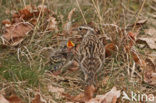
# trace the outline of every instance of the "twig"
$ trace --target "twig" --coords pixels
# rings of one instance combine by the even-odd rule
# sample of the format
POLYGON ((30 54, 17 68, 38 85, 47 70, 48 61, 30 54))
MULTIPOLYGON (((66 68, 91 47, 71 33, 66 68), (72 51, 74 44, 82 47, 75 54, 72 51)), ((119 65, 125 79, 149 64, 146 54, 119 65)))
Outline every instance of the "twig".
POLYGON ((137 22, 139 18, 140 13, 141 13, 143 8, 146 1, 147 0, 144 0, 138 13, 136 17, 136 20, 134 25, 132 29, 132 33, 133 32, 136 26, 137 22))
POLYGON ((78 0, 76 0, 77 4, 82 16, 86 25, 87 25, 87 22, 85 18, 84 13, 83 13, 81 8, 80 7, 78 0))

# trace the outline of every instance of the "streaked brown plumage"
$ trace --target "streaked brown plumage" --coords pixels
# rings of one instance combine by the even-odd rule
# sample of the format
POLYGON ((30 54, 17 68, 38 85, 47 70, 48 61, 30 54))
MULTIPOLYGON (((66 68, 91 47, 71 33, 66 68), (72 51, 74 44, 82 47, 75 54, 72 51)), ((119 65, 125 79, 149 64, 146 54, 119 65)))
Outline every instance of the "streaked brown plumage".
POLYGON ((89 27, 86 34, 85 34, 81 43, 80 46, 78 53, 79 57, 79 63, 80 67, 83 72, 85 76, 85 79, 86 83, 90 85, 93 84, 95 85, 96 81, 95 82, 95 77, 99 71, 101 69, 104 62, 105 56, 105 50, 103 45, 99 39, 94 32, 95 31, 91 28, 90 30, 89 27))

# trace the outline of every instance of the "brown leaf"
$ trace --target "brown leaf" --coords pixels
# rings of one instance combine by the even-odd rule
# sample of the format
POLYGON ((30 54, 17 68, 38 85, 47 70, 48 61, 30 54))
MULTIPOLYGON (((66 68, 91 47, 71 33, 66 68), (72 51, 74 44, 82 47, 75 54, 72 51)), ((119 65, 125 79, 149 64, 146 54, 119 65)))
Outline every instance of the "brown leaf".
POLYGON ((155 85, 156 87, 156 73, 151 72, 153 73, 148 72, 150 73, 146 72, 144 76, 144 81, 149 84, 151 85, 155 85))
POLYGON ((152 36, 156 35, 156 31, 155 28, 151 27, 148 29, 146 29, 144 30, 145 34, 150 35, 148 36, 152 36))
POLYGON ((4 21, 3 19, 2 24, 6 26, 4 27, 8 27, 11 26, 11 21, 7 19, 5 20, 4 21))
POLYGON ((114 43, 110 43, 106 45, 105 48, 106 57, 108 57, 112 55, 112 52, 116 50, 116 47, 114 43))
POLYGON ((43 98, 39 95, 41 94, 37 94, 36 96, 35 94, 35 97, 32 101, 31 103, 46 103, 46 101, 42 99, 43 98))
POLYGON ((150 27, 150 28, 145 30, 145 32, 147 35, 145 35, 138 38, 138 40, 137 41, 138 43, 146 43, 149 46, 149 48, 151 48, 151 49, 156 49, 156 30, 153 27, 150 27), (147 35, 148 35, 148 36, 147 35))
POLYGON ((91 86, 87 86, 85 89, 85 90, 84 94, 85 98, 86 101, 90 100, 93 96, 95 92, 96 89, 95 88, 92 84, 91 86))
POLYGON ((152 61, 152 60, 148 58, 147 60, 146 58, 146 69, 144 71, 144 81, 149 84, 152 85, 156 85, 156 66, 152 61))
POLYGON ((48 21, 47 29, 49 30, 53 30, 58 31, 57 23, 56 18, 53 17, 49 17, 47 21, 48 21))
POLYGON ((82 102, 89 103, 86 101, 89 101, 93 96, 96 89, 95 88, 93 85, 89 85, 91 86, 86 86, 85 89, 84 93, 81 93, 76 96, 71 96, 67 94, 65 94, 65 98, 66 96, 68 100, 78 102, 82 102))
POLYGON ((137 40, 139 43, 139 41, 143 41, 150 47, 148 48, 155 49, 156 49, 156 36, 154 37, 142 37, 137 40))
POLYGON ((136 34, 132 32, 129 32, 128 35, 132 40, 136 40, 136 34))
POLYGON ((141 58, 142 57, 138 55, 140 54, 135 53, 137 52, 132 51, 130 52, 133 58, 133 59, 135 62, 136 63, 142 67, 145 67, 146 65, 145 61, 141 58))
POLYGON ((23 39, 26 35, 26 34, 32 30, 32 26, 30 24, 22 23, 16 23, 10 26, 11 27, 6 27, 5 29, 5 33, 1 36, 7 41, 7 43, 8 41, 11 46, 15 46, 19 44, 19 43, 23 41, 23 39))
POLYGON ((143 19, 138 21, 137 21, 136 25, 142 25, 146 23, 147 21, 147 19, 143 19))
POLYGON ((24 103, 22 101, 17 95, 13 94, 8 98, 6 99, 10 102, 8 103, 24 103))
POLYGON ((114 88, 113 86, 112 90, 103 95, 98 95, 94 98, 87 102, 85 103, 116 103, 117 99, 118 98, 119 98, 121 94, 119 89, 118 91, 115 86, 114 88))
POLYGON ((24 19, 25 20, 27 20, 33 17, 33 13, 30 12, 29 9, 25 8, 19 11, 20 15, 20 17, 24 19))

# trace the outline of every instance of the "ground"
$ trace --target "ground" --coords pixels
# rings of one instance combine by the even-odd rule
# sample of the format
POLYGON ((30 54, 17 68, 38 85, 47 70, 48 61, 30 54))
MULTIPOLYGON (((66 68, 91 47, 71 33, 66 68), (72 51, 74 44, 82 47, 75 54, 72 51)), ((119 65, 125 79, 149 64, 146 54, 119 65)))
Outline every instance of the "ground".
MULTIPOLYGON (((70 100, 61 94, 64 93, 69 94, 75 96, 84 91, 83 79, 83 75, 81 69, 75 70, 64 70, 64 73, 58 73, 59 70, 54 72, 54 66, 49 63, 50 57, 55 51, 65 45, 69 38, 74 44, 78 44, 81 42, 76 42, 72 40, 75 34, 76 33, 69 28, 76 28, 82 25, 88 25, 94 28, 102 34, 103 30, 100 25, 105 24, 114 24, 125 30, 127 33, 132 32, 132 37, 135 37, 135 43, 132 48, 138 53, 136 53, 139 57, 133 56, 136 55, 128 51, 124 55, 123 49, 126 48, 124 44, 118 49, 117 53, 110 53, 114 54, 107 58, 103 68, 104 73, 99 79, 99 88, 96 93, 97 95, 104 94, 110 91, 113 87, 117 87, 118 90, 124 91, 130 96, 131 91, 142 94, 151 94, 156 95, 156 78, 152 79, 152 83, 147 80, 145 73, 149 72, 155 74, 156 69, 156 48, 154 44, 156 44, 156 39, 154 38, 156 34, 156 21, 155 23, 156 15, 155 0, 88 0, 82 1, 84 0, 0 0, 0 35, 3 36, 8 25, 12 26, 16 23, 15 18, 21 18, 30 23, 34 25, 31 30, 24 26, 29 31, 28 35, 20 37, 22 38, 22 42, 21 43, 9 41, 9 44, 3 42, 3 40, 0 41, 0 92, 4 97, 9 98, 13 94, 19 97, 22 101, 26 103, 30 103, 36 95, 36 94, 40 94, 42 98, 50 103, 64 103, 70 100), (31 5, 37 8, 40 5, 44 5, 49 10, 44 10, 43 16, 41 12, 39 15, 33 17, 36 20, 34 24, 27 16, 24 10, 27 5, 31 5), (145 63, 151 63, 152 66, 144 66, 135 59, 141 58, 145 63), (15 12, 22 12, 19 17, 13 17, 15 12), (7 19, 12 21, 8 24, 3 21, 7 19), (46 20, 53 20, 51 25, 51 21, 46 20), (26 18, 21 15, 23 14, 26 18), (136 69, 133 71, 134 67, 136 69), (128 56, 128 59, 125 57, 128 56), (24 12, 20 11, 23 10, 24 12)), ((118 100, 119 103, 130 103, 126 100, 122 100, 121 96, 118 100)), ((30 8, 33 10, 35 8, 30 8)), ((109 43, 105 43, 106 45, 109 43)), ((31 15, 30 18, 32 19, 31 15)))

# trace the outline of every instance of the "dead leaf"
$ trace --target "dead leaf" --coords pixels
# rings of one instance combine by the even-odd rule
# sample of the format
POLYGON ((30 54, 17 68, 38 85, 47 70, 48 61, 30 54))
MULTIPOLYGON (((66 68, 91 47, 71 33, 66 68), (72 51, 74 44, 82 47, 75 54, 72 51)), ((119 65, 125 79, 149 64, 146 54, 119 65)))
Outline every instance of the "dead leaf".
POLYGON ((150 35, 148 36, 152 36, 156 35, 156 31, 155 28, 151 27, 148 29, 146 29, 144 30, 145 34, 150 35))
POLYGON ((52 17, 49 17, 47 21, 48 21, 47 29, 49 30, 53 30, 58 31, 57 23, 56 18, 55 18, 51 16, 52 17))
POLYGON ((90 100, 93 96, 95 92, 96 89, 95 88, 92 84, 91 86, 88 86, 86 87, 84 92, 85 100, 86 101, 90 100))
POLYGON ((8 103, 25 103, 23 102, 22 101, 17 95, 13 94, 8 98, 6 99, 10 102, 8 103))
POLYGON ((156 70, 156 52, 153 51, 152 53, 148 54, 148 57, 155 66, 155 72, 156 70))
POLYGON ((1 93, 0 96, 0 103, 9 103, 9 102, 1 93))
POLYGON ((112 52, 117 50, 116 47, 117 46, 113 43, 110 43, 106 45, 105 48, 106 57, 108 57, 112 55, 112 52))
POLYGON ((6 26, 4 27, 8 27, 11 26, 11 21, 8 19, 6 19, 2 21, 2 24, 6 26))
POLYGON ((142 25, 146 23, 147 21, 147 19, 143 19, 138 21, 137 21, 136 25, 142 25))
POLYGON ((146 65, 145 61, 140 57, 142 56, 138 56, 140 55, 133 51, 129 52, 131 53, 132 57, 135 62, 136 63, 142 67, 145 67, 146 65))
POLYGON ((156 85, 156 66, 151 59, 147 58, 146 61, 146 68, 144 72, 144 81, 149 84, 152 85, 156 85))
POLYGON ((131 39, 135 41, 136 40, 136 36, 137 36, 135 33, 131 32, 129 32, 128 35, 131 39))
POLYGON ((64 94, 64 95, 68 100, 76 102, 82 102, 89 103, 86 101, 88 101, 92 98, 94 94, 96 89, 95 88, 93 85, 89 85, 91 86, 86 86, 84 92, 85 93, 81 93, 76 96, 71 96, 67 94, 64 94))
POLYGON ((121 94, 120 90, 117 90, 116 87, 114 87, 111 89, 112 90, 103 95, 98 95, 94 98, 92 98, 93 94, 94 94, 95 90, 94 86, 89 86, 88 88, 87 86, 84 93, 80 93, 80 94, 74 97, 68 95, 65 97, 69 97, 67 98, 73 101, 79 102, 92 103, 116 103, 117 99, 119 98, 121 94))
MULTIPOLYGON (((19 11, 19 15, 21 19, 22 18, 25 20, 27 20, 33 17, 33 13, 31 13, 30 9, 32 9, 32 7, 30 6, 28 6, 23 9, 19 11)), ((18 17, 18 16, 17 15, 17 17, 18 17)))
POLYGON ((152 85, 156 85, 156 73, 152 73, 148 72, 150 73, 146 72, 144 76, 144 81, 149 84, 152 85))
POLYGON ((33 99, 31 103, 47 103, 41 96, 40 94, 36 94, 34 99, 33 99))
POLYGON ((155 28, 151 27, 150 28, 145 30, 145 34, 149 35, 147 36, 142 36, 138 38, 137 42, 140 43, 145 43, 150 47, 148 48, 155 49, 156 49, 156 32, 155 28))
POLYGON ((90 100, 87 102, 85 103, 116 103, 117 99, 118 98, 119 98, 121 94, 120 90, 117 90, 116 87, 114 87, 111 89, 112 90, 103 95, 98 95, 94 98, 90 100))
POLYGON ((141 37, 137 40, 138 42, 141 41, 147 42, 145 43, 150 47, 148 48, 155 49, 156 49, 156 37, 141 37))
POLYGON ((31 31, 32 29, 32 25, 31 25, 27 23, 17 23, 16 25, 16 23, 10 26, 11 27, 6 27, 5 29, 5 33, 1 36, 8 42, 4 42, 8 45, 9 42, 9 45, 14 46, 15 46, 22 42, 24 37, 28 34, 27 33, 31 31))

